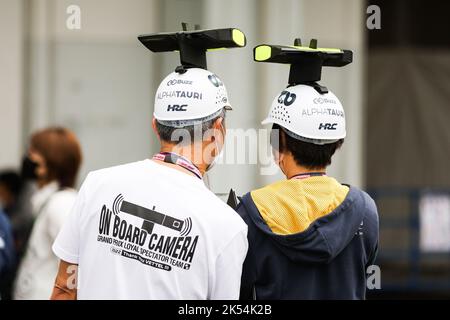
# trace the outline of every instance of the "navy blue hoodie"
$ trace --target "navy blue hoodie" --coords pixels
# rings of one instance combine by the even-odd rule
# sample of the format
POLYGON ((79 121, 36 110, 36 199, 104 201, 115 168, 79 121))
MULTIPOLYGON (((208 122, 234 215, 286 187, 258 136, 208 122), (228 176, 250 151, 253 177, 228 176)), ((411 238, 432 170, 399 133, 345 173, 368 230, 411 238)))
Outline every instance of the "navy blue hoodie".
MULTIPOLYGON (((278 220, 290 225, 299 222, 304 223, 312 214, 301 208, 303 202, 312 200, 300 192, 291 192, 265 187, 261 198, 276 204, 267 210, 261 205, 256 204, 252 193, 246 193, 236 210, 248 225, 249 250, 243 268, 241 287, 241 299, 364 299, 366 290, 367 267, 374 263, 378 246, 378 215, 374 201, 364 192, 354 187, 348 187, 341 203, 335 205, 332 211, 310 221, 306 228, 300 232, 289 234, 278 234, 271 231, 278 222, 272 218, 273 211, 292 211, 291 216, 283 216, 278 220), (292 205, 292 200, 298 201, 298 205, 292 205), (264 215, 259 211, 264 209, 264 215)), ((320 189, 317 185, 304 192, 320 193, 320 189)), ((329 196, 329 190, 322 190, 324 195, 329 196)), ((283 186, 289 182, 282 182, 283 186)))
POLYGON ((0 283, 4 272, 8 271, 12 268, 14 261, 14 256, 13 241, 11 227, 9 220, 6 215, 0 209, 0 283))

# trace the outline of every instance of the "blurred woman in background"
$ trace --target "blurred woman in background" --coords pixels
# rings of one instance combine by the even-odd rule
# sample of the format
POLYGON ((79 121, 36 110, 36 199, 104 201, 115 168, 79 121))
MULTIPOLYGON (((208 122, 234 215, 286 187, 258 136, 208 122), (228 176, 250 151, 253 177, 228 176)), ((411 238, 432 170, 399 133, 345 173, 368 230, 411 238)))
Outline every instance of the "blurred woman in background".
POLYGON ((38 189, 31 199, 33 213, 36 218, 25 255, 19 269, 15 284, 14 299, 48 299, 51 294, 54 282, 54 278, 58 268, 58 259, 53 253, 51 247, 65 219, 72 207, 77 194, 74 188, 77 174, 81 163, 82 157, 80 145, 74 133, 64 128, 55 127, 42 130, 32 135, 29 148, 23 162, 22 174, 26 177, 35 181, 38 189))

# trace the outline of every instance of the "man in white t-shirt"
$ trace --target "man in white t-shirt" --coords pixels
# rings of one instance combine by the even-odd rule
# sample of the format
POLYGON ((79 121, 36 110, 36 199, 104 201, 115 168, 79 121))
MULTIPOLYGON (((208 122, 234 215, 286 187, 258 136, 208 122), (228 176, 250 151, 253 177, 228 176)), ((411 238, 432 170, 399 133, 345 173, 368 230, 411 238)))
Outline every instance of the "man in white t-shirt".
POLYGON ((199 68, 178 69, 161 83, 156 94, 153 127, 161 142, 161 152, 150 159, 96 171, 89 174, 82 186, 71 214, 56 240, 52 249, 61 261, 52 299, 238 299, 242 266, 247 252, 247 227, 236 212, 215 196, 203 183, 202 176, 213 164, 223 147, 226 129, 224 122, 226 110, 230 109, 226 89, 218 77, 209 71, 199 68))

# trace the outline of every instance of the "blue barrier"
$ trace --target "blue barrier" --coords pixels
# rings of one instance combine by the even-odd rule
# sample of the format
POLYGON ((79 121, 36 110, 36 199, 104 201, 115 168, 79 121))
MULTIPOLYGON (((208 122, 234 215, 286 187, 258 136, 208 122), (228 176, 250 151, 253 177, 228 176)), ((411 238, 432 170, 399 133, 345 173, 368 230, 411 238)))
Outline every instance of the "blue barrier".
POLYGON ((377 264, 380 265, 382 277, 382 290, 387 291, 410 291, 433 292, 439 291, 450 292, 450 252, 434 253, 421 252, 420 245, 420 231, 419 202, 422 195, 429 194, 437 194, 450 196, 450 188, 403 188, 390 187, 386 188, 374 188, 367 190, 379 207, 380 225, 380 240, 383 239, 383 233, 389 230, 397 230, 402 229, 407 231, 409 235, 409 240, 406 250, 396 248, 391 245, 380 246, 377 260, 377 264), (380 209, 382 201, 396 198, 407 199, 410 209, 407 213, 404 218, 399 218, 395 212, 384 212, 380 209), (440 261, 446 270, 442 274, 437 274, 433 280, 426 279, 426 273, 423 269, 423 265, 434 261, 440 261), (396 279, 395 275, 392 277, 384 277, 382 276, 390 273, 395 274, 402 273, 402 280, 396 279))

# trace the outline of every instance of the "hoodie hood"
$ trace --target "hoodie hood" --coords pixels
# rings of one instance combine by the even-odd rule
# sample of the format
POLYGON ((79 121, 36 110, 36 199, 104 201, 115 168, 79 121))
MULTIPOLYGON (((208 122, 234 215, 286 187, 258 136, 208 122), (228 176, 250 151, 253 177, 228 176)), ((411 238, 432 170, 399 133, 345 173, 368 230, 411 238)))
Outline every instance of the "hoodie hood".
MULTIPOLYGON (((324 203, 320 206, 314 206, 318 202, 312 199, 313 205, 303 208, 305 199, 311 202, 311 198, 306 197, 302 194, 290 193, 283 189, 276 191, 270 186, 264 188, 245 195, 242 200, 242 204, 248 213, 251 220, 260 231, 269 236, 279 250, 291 260, 295 262, 320 263, 330 263, 350 242, 361 227, 368 204, 368 196, 357 188, 339 185, 342 189, 337 189, 333 196, 329 196, 330 192, 328 190, 328 203, 324 203), (283 230, 283 226, 296 225, 298 232, 287 234, 286 227, 284 234, 277 233, 272 230, 283 230), (281 211, 288 212, 286 210, 291 211, 290 221, 286 220, 286 215, 277 218, 270 212, 281 211), (268 202, 261 199, 267 199, 271 197, 272 208, 268 207, 268 202), (313 214, 310 210, 315 211, 322 206, 322 212, 313 214), (294 205, 296 200, 299 205, 294 205)), ((323 188, 312 188, 309 193, 316 194, 323 192, 323 188)), ((286 184, 301 183, 301 181, 287 181, 278 182, 286 184)))

